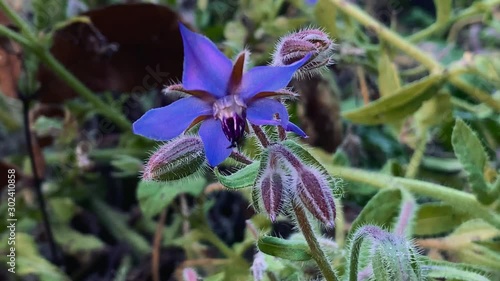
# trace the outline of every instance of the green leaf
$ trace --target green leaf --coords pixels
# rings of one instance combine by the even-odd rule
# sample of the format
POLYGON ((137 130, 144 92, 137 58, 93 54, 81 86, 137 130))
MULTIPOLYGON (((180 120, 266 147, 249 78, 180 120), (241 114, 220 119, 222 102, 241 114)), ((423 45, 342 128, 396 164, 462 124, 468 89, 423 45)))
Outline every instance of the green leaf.
POLYGON ((451 96, 448 92, 440 91, 438 94, 423 103, 419 110, 415 114, 415 119, 420 128, 421 132, 432 126, 437 126, 444 123, 448 121, 453 121, 452 114, 453 107, 451 101, 451 96))
POLYGON ((433 203, 426 203, 421 205, 417 213, 416 224, 414 232, 415 235, 435 235, 448 232, 454 229, 470 217, 463 213, 456 213, 451 206, 443 203, 431 202, 433 203))
POLYGON ((402 197, 401 191, 398 189, 393 189, 387 188, 379 191, 365 206, 361 212, 352 224, 350 234, 351 235, 360 227, 367 224, 371 224, 381 226, 390 226, 399 213, 399 208, 401 203, 402 197))
POLYGON ((424 267, 425 272, 427 277, 440 279, 451 280, 474 281, 491 281, 490 279, 477 272, 475 268, 470 268, 470 266, 454 263, 442 261, 430 261, 430 259, 424 267))
POLYGON ((166 182, 146 181, 142 180, 139 184, 137 191, 137 196, 141 210, 146 217, 151 217, 161 212, 166 207, 180 194, 185 193, 197 196, 201 193, 206 185, 206 180, 203 178, 196 178, 196 179, 184 181, 166 182))
POLYGON ((142 168, 143 164, 143 162, 139 159, 135 157, 128 155, 124 154, 120 154, 113 157, 113 160, 111 161, 111 165, 121 171, 121 172, 117 174, 120 176, 124 176, 137 175, 142 168))
POLYGON ((436 22, 439 24, 443 24, 443 25, 447 24, 452 15, 452 0, 434 0, 434 3, 436 7, 436 22))
POLYGON ((16 248, 17 259, 16 260, 16 274, 23 277, 30 275, 36 275, 40 281, 64 281, 71 280, 61 270, 44 258, 39 252, 36 244, 32 237, 25 233, 17 233, 16 238, 16 248))
POLYGON ((66 225, 59 225, 55 227, 53 232, 55 237, 56 242, 62 247, 64 252, 68 254, 78 258, 83 254, 94 251, 102 250, 106 245, 98 238, 92 235, 87 234, 83 234, 73 229, 66 225))
POLYGON ((419 109, 422 103, 435 95, 440 87, 444 76, 436 74, 432 74, 415 82, 410 83, 401 88, 393 94, 388 96, 383 97, 360 108, 343 113, 343 117, 355 123, 370 125, 375 125, 395 122, 399 121, 419 109))
POLYGON ((69 223, 69 222, 77 212, 77 207, 71 199, 67 197, 58 197, 56 198, 51 198, 48 205, 49 205, 51 213, 56 222, 61 223, 69 223))
POLYGON ((455 153, 455 154, 463 166, 468 175, 468 180, 474 193, 479 201, 484 204, 489 204, 493 202, 498 198, 491 193, 494 193, 484 178, 483 172, 487 162, 487 155, 478 137, 469 126, 466 125, 461 119, 457 119, 452 134, 452 143, 455 153))
POLYGON ((315 6, 314 13, 315 19, 320 26, 325 28, 326 32, 333 38, 338 37, 338 31, 336 21, 337 10, 335 6, 331 1, 327 0, 319 0, 315 6))
POLYGON ((248 165, 234 173, 228 176, 222 175, 217 167, 214 169, 214 173, 217 178, 221 184, 230 189, 238 189, 248 187, 253 185, 257 176, 259 170, 260 162, 256 161, 249 165, 248 165))
POLYGON ((399 78, 397 67, 393 61, 390 57, 385 47, 380 53, 380 57, 378 63, 378 80, 379 90, 382 97, 390 95, 396 93, 400 89, 401 85, 400 76, 399 78))
POLYGON ((258 246, 259 250, 266 254, 285 259, 295 261, 306 261, 312 258, 310 251, 308 247, 305 243, 297 241, 290 240, 286 240, 281 238, 268 236, 263 236, 258 242, 258 246))

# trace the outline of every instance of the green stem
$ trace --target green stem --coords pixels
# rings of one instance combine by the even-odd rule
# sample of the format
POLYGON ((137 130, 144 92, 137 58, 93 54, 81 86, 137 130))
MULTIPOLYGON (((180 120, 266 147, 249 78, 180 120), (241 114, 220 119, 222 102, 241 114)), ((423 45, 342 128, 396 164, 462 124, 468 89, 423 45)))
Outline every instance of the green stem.
POLYGON ((92 104, 96 111, 113 122, 123 130, 128 132, 131 128, 131 123, 125 118, 123 114, 101 100, 77 78, 71 73, 46 50, 41 50, 36 53, 40 60, 60 78, 64 81, 74 90, 91 104, 92 104))
POLYGON ((468 193, 457 190, 437 184, 411 179, 390 176, 380 173, 365 171, 360 169, 337 166, 330 166, 326 165, 328 172, 345 180, 367 184, 381 189, 390 187, 396 185, 400 185, 405 187, 411 192, 443 201, 453 207, 458 212, 480 218, 488 222, 498 228, 500 228, 500 216, 496 214, 491 210, 479 203, 473 195, 468 193))
POLYGON ((242 260, 241 258, 215 234, 214 234, 212 230, 206 227, 202 227, 198 230, 196 230, 196 237, 201 240, 204 240, 210 243, 214 246, 224 255, 228 258, 234 261, 235 260, 242 260))
POLYGON ((334 281, 338 280, 336 275, 320 245, 313 230, 305 212, 303 208, 296 203, 292 202, 293 210, 295 214, 298 225, 308 244, 311 251, 311 255, 316 262, 322 273, 325 280, 330 281, 334 281))
POLYGON ((29 25, 6 4, 5 1, 0 1, 0 9, 21 29, 23 36, 11 30, 5 26, 0 26, 0 34, 9 38, 19 43, 36 54, 39 59, 51 70, 81 96, 89 102, 94 107, 97 112, 112 121, 124 131, 129 131, 131 128, 131 123, 125 118, 123 114, 99 99, 96 95, 71 73, 57 60, 52 55, 39 41, 32 31, 29 25))
MULTIPOLYGON (((432 72, 440 72, 444 70, 444 66, 434 59, 432 55, 424 52, 414 45, 380 23, 358 7, 343 0, 330 0, 340 11, 355 19, 367 28, 374 32, 382 39, 390 43, 426 67, 432 72)), ((500 112, 500 102, 496 101, 492 96, 471 86, 456 76, 449 79, 451 83, 479 101, 483 102, 495 110, 500 112)))
POLYGON ((396 33, 381 24, 381 23, 374 19, 365 12, 354 5, 344 0, 330 0, 338 9, 352 18, 353 18, 375 33, 382 39, 389 42, 393 45, 424 65, 433 72, 438 72, 443 70, 443 66, 438 62, 433 59, 431 55, 424 52, 406 40, 396 33))
POLYGON ((32 42, 34 42, 37 40, 35 35, 33 33, 31 26, 23 19, 7 4, 5 0, 0 0, 0 9, 4 11, 5 15, 14 23, 14 25, 18 27, 24 35, 28 37, 27 39, 32 42))
POLYGON ((428 129, 424 127, 424 130, 421 135, 416 147, 413 153, 407 168, 405 175, 406 178, 415 178, 417 174, 424 155, 427 142, 428 129))

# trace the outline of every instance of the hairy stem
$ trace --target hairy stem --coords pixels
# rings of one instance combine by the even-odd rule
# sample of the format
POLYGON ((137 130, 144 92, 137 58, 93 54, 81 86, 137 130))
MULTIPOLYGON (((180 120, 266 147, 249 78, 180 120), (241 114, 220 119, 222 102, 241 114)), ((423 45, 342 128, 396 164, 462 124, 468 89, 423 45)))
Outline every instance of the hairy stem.
POLYGON ((311 255, 316 262, 322 273, 325 280, 330 281, 334 281, 338 280, 338 279, 328 259, 322 249, 318 241, 305 212, 302 206, 295 202, 292 202, 293 210, 299 227, 306 240, 311 251, 311 255))
POLYGON ((253 163, 253 161, 245 155, 239 152, 233 151, 232 151, 230 155, 230 157, 236 161, 237 161, 243 164, 247 164, 248 165, 253 163))
POLYGON ((424 129, 422 133, 408 165, 407 168, 405 175, 406 178, 415 178, 418 172, 424 155, 427 142, 428 129, 424 129))
POLYGON ((270 144, 268 138, 265 133, 260 126, 251 124, 253 125, 251 125, 256 136, 262 145, 264 147, 268 147, 270 144))
POLYGON ((443 201, 453 207, 458 212, 474 216, 483 219, 496 227, 500 227, 500 216, 477 201, 474 195, 437 184, 411 179, 390 176, 375 172, 366 171, 359 169, 339 166, 327 165, 325 168, 332 174, 349 181, 364 183, 381 189, 390 187, 396 185, 401 185, 411 192, 443 201))

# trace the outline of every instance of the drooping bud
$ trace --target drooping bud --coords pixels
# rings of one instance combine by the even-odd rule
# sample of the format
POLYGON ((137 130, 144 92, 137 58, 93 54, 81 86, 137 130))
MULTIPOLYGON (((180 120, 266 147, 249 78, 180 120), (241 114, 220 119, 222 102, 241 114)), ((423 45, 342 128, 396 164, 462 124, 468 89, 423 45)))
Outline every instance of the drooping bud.
POLYGON ((293 181, 293 177, 291 174, 290 170, 283 167, 284 163, 280 163, 275 154, 271 154, 269 157, 268 165, 257 182, 257 187, 259 190, 262 200, 263 206, 271 221, 275 222, 277 217, 282 209, 285 197, 289 195, 288 192, 289 187, 293 181))
POLYGON ((311 58, 294 74, 297 79, 307 75, 312 75, 321 71, 321 69, 333 63, 331 57, 336 46, 326 33, 318 29, 306 29, 301 31, 290 34, 280 39, 273 54, 273 60, 272 65, 279 66, 289 65, 302 59, 309 54, 311 54, 311 58))
POLYGON ((142 177, 146 180, 163 181, 170 181, 180 179, 196 173, 204 167, 206 161, 203 144, 200 138, 196 136, 182 136, 163 145, 155 152, 151 156, 144 168, 142 177))
POLYGON ((327 227, 330 228, 334 227, 334 222, 336 215, 336 211, 334 199, 330 188, 330 184, 326 176, 322 174, 318 171, 312 168, 307 167, 303 167, 298 171, 299 173, 297 184, 297 192, 298 198, 310 213, 327 227))

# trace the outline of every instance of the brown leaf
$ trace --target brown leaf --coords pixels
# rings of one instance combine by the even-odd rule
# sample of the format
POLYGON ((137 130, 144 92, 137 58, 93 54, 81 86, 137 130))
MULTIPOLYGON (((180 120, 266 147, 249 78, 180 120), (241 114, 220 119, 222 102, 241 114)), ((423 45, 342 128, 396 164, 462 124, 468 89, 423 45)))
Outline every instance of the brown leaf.
MULTIPOLYGON (((0 91, 5 95, 12 98, 17 98, 17 84, 21 74, 21 65, 20 55, 21 49, 19 45, 4 37, 0 37, 0 91)), ((12 22, 7 18, 3 12, 0 12, 0 24, 10 26, 12 22)))
MULTIPOLYGON (((78 78, 93 91, 144 92, 160 88, 171 81, 179 80, 182 74, 183 52, 182 41, 178 27, 179 17, 175 12, 164 6, 152 4, 123 4, 90 11, 82 15, 90 17, 92 24, 80 23, 75 23, 56 32, 51 50, 52 54, 78 78)), ((58 102, 78 96, 75 92, 43 65, 38 76, 41 86, 39 97, 42 102, 58 102)))

